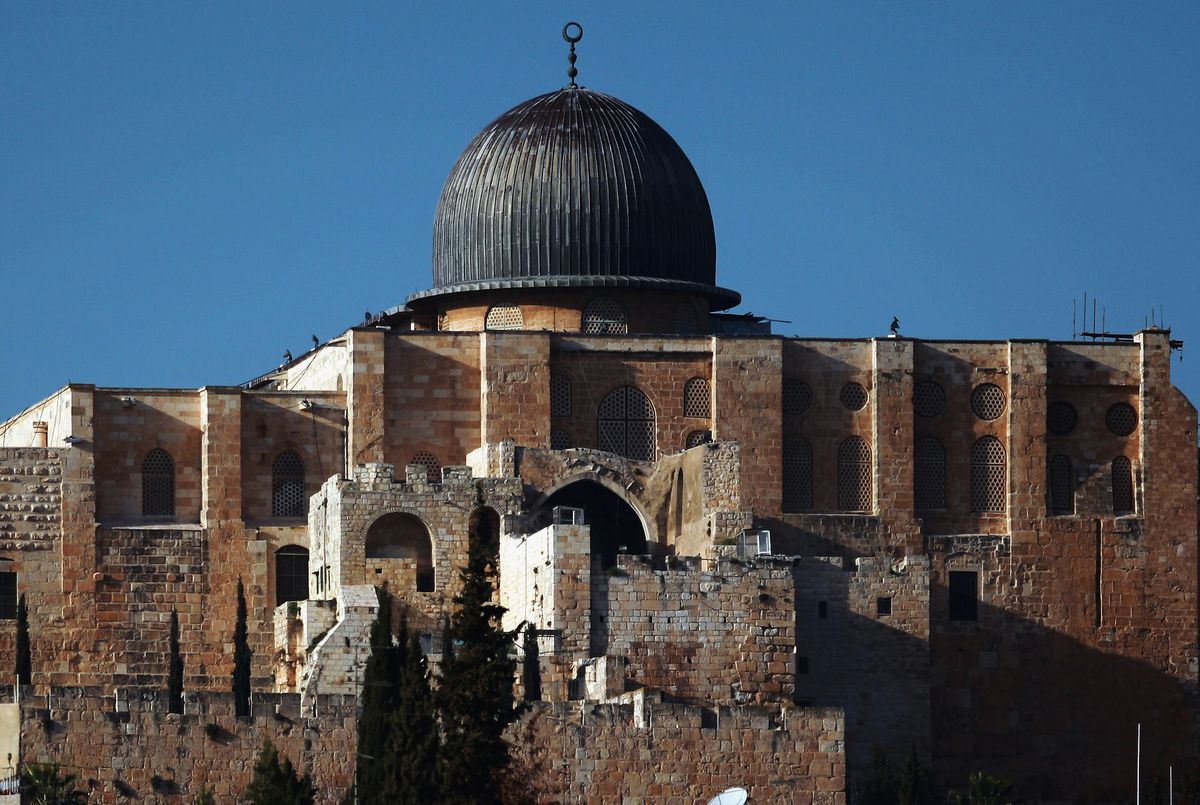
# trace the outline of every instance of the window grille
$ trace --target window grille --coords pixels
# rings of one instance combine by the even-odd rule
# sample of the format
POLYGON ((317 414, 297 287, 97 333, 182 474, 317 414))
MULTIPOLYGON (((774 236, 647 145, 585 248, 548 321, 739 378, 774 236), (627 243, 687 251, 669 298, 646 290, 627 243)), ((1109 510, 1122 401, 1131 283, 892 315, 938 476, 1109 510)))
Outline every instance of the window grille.
POLYGON ((309 551, 301 546, 290 545, 279 548, 275 556, 276 606, 292 601, 302 601, 308 599, 309 551))
POLYGON ((784 377, 782 385, 782 407, 783 413, 796 415, 804 413, 810 407, 812 400, 812 392, 807 383, 802 378, 784 377))
POLYGON ((655 414, 649 399, 638 389, 627 385, 615 390, 605 397, 598 409, 598 448, 636 460, 650 461, 655 457, 655 414))
POLYGON ((711 439, 709 431, 703 430, 696 430, 688 433, 685 439, 685 450, 708 443, 711 439))
POLYGON ((972 410, 978 418, 989 421, 997 419, 1004 412, 1006 403, 1004 391, 994 384, 986 383, 978 386, 973 390, 971 401, 972 410))
POLYGON ((17 584, 17 573, 10 571, 0 572, 0 620, 15 620, 17 616, 18 595, 17 584))
POLYGON ((623 308, 616 300, 610 297, 603 296, 594 298, 588 302, 583 311, 582 318, 582 332, 589 334, 626 334, 628 330, 627 322, 623 308))
POLYGON ((674 331, 679 334, 688 335, 700 334, 702 332, 699 323, 699 318, 694 307, 688 303, 682 302, 677 305, 675 313, 675 327, 674 331))
POLYGON ((924 381, 916 384, 913 389, 913 404, 914 412, 919 416, 926 418, 934 417, 940 414, 944 408, 945 400, 945 392, 940 384, 930 381, 924 381))
POLYGON ((839 509, 843 511, 867 512, 872 510, 872 469, 870 448, 864 440, 857 436, 851 436, 840 445, 838 455, 838 475, 839 509))
POLYGON ((569 449, 571 445, 571 440, 567 431, 555 430, 551 432, 550 446, 552 450, 562 450, 569 449))
POLYGON ((916 510, 934 510, 946 508, 945 478, 946 463, 944 447, 937 439, 930 437, 923 437, 917 440, 914 449, 914 506, 916 510))
POLYGON ((1113 509, 1115 513, 1131 513, 1135 510, 1132 465, 1130 459, 1125 456, 1118 456, 1113 459, 1111 467, 1112 475, 1113 509))
POLYGON ((571 382, 567 377, 560 375, 552 375, 550 382, 550 412, 552 417, 567 417, 571 416, 572 405, 571 382))
POLYGON ((1006 457, 1004 449, 998 440, 993 437, 986 436, 976 441, 972 447, 971 456, 971 488, 972 512, 1002 512, 1006 510, 1006 457))
POLYGON ((173 517, 175 512, 175 472, 174 463, 169 453, 162 449, 156 448, 146 454, 142 466, 142 489, 143 495, 142 510, 143 516, 173 517))
POLYGON ((1074 498, 1074 482, 1072 464, 1069 458, 1064 455, 1056 455, 1051 460, 1049 466, 1049 475, 1050 511, 1054 515, 1073 514, 1075 509, 1074 498))
POLYGON ((868 400, 868 391, 860 384, 855 382, 845 383, 840 392, 840 399, 844 407, 850 410, 855 411, 862 409, 866 404, 868 400))
POLYGON ((427 483, 439 483, 441 479, 441 465, 437 458, 430 452, 418 452, 409 462, 410 465, 419 465, 425 470, 427 483))
POLYGON ((689 417, 698 417, 707 418, 710 414, 710 389, 708 381, 701 377, 693 377, 686 382, 684 389, 683 415, 689 417))
POLYGON ((951 621, 976 621, 978 617, 978 571, 950 571, 948 587, 948 616, 951 621))
POLYGON ((1078 414, 1075 408, 1070 403, 1063 401, 1057 401, 1050 404, 1047 409, 1047 428, 1049 432, 1058 435, 1066 435, 1072 432, 1078 423, 1078 414))
POLYGON ((280 454, 274 462, 272 470, 272 515, 276 517, 303 517, 306 513, 305 475, 302 461, 294 451, 289 450, 280 454))
POLYGON ((509 305, 497 305, 489 309, 485 318, 485 329, 490 331, 499 330, 519 330, 523 328, 523 315, 520 307, 509 305))
POLYGON ((1108 409, 1106 416, 1106 423, 1109 431, 1115 435, 1124 437, 1133 433, 1137 425, 1137 414, 1133 407, 1125 403, 1116 403, 1108 409))
POLYGON ((813 465, 811 445, 802 438, 786 439, 783 445, 782 502, 784 512, 800 512, 813 510, 813 465))

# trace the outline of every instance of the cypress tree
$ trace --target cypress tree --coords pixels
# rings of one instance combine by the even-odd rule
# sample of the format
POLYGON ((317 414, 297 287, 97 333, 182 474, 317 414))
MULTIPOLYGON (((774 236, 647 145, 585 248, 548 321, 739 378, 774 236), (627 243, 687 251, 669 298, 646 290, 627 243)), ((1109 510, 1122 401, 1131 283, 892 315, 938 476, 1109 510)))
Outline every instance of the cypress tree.
POLYGON ((180 632, 178 615, 176 609, 172 608, 171 614, 169 644, 168 695, 168 713, 183 714, 183 689, 184 665, 180 649, 180 632))
POLYGON ((31 685, 32 665, 28 615, 28 609, 25 596, 23 592, 19 598, 17 609, 15 671, 18 682, 23 685, 31 685))
POLYGON ((509 763, 509 746, 503 738, 504 730, 520 716, 513 697, 515 662, 509 653, 515 634, 499 627, 504 608, 493 602, 496 561, 491 540, 479 538, 470 541, 467 566, 461 570, 462 592, 453 599, 456 606, 449 625, 449 641, 444 650, 436 698, 444 738, 439 761, 443 803, 500 803, 497 777, 509 763))
MULTIPOLYGON (((418 636, 413 633, 401 658, 397 700, 390 719, 390 729, 384 753, 387 775, 381 791, 383 801, 403 805, 426 805, 439 800, 437 769, 440 739, 426 661, 418 636)), ((406 629, 402 628, 400 640, 404 642, 406 629)))
POLYGON ((536 634, 532 624, 526 624, 523 641, 523 679, 524 697, 527 702, 537 701, 541 700, 541 678, 539 652, 536 634))
POLYGON ((234 636, 234 667, 232 681, 232 690, 235 702, 235 716, 240 717, 250 717, 251 673, 252 652, 248 644, 247 611, 243 584, 239 576, 237 588, 237 617, 234 636))
POLYGON ((399 691, 398 680, 400 672, 401 650, 394 642, 392 632, 392 597, 386 588, 377 588, 378 606, 377 614, 369 633, 370 652, 362 679, 361 710, 358 722, 358 743, 355 781, 359 803, 365 805, 388 802, 382 795, 383 783, 389 777, 393 763, 387 753, 389 736, 399 691))
POLYGON ((265 739, 254 767, 252 778, 243 795, 243 801, 249 805, 313 805, 315 798, 315 790, 309 775, 298 777, 290 759, 284 759, 281 764, 278 752, 269 739, 265 739))

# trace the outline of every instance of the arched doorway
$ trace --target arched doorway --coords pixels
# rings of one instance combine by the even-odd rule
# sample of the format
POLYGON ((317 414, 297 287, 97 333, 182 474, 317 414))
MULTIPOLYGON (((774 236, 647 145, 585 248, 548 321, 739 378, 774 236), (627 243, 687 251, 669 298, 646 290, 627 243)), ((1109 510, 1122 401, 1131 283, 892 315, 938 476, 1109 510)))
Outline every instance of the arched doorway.
POLYGON ((597 482, 589 480, 581 480, 569 484, 550 495, 542 505, 541 510, 548 512, 558 505, 584 509, 584 522, 591 528, 591 551, 593 556, 599 556, 605 569, 615 566, 617 554, 641 555, 647 553, 647 537, 641 518, 632 506, 618 495, 597 482))

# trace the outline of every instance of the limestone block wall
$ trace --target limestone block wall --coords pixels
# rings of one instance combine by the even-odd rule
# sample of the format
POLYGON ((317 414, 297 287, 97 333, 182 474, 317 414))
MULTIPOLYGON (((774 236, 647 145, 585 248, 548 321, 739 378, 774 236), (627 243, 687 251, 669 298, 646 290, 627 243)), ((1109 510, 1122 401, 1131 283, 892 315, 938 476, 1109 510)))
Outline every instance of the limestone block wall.
POLYGON ((533 447, 550 447, 550 338, 547 334, 484 332, 479 334, 481 363, 481 439, 484 444, 506 441, 533 447))
POLYGON ((374 587, 363 585, 347 585, 342 587, 337 603, 336 622, 306 655, 299 682, 303 702, 306 708, 312 707, 316 697, 325 694, 357 695, 370 653, 369 632, 378 610, 378 597, 374 587))
POLYGON ((288 369, 283 385, 285 390, 326 391, 343 391, 347 385, 347 378, 351 371, 348 337, 344 334, 322 345, 315 351, 304 357, 288 369))
POLYGON ((188 694, 184 715, 168 714, 163 689, 122 689, 119 705, 110 689, 69 686, 22 699, 21 762, 57 762, 79 778, 78 785, 91 792, 90 802, 109 803, 140 801, 192 802, 202 787, 210 788, 217 802, 237 802, 251 777, 254 761, 265 737, 270 738, 282 755, 290 759, 300 771, 313 774, 321 803, 337 803, 351 782, 356 739, 356 696, 322 696, 315 703, 316 716, 300 717, 299 696, 255 693, 252 718, 235 719, 231 693, 188 694))
MULTIPOLYGON (((510 534, 501 539, 499 565, 500 574, 499 593, 501 606, 506 608, 502 623, 505 629, 514 629, 523 623, 528 623, 538 630, 564 630, 585 629, 589 618, 589 609, 569 608, 566 600, 560 600, 564 584, 572 587, 587 583, 587 579, 571 578, 561 560, 570 556, 586 558, 590 556, 590 528, 585 525, 563 525, 553 524, 532 534, 510 534)), ((571 593, 570 604, 588 600, 588 596, 571 593)))
POLYGON ((572 702, 538 706, 524 724, 525 733, 535 738, 547 771, 547 791, 560 802, 603 803, 634 801, 657 805, 685 802, 706 802, 728 787, 745 787, 754 803, 841 805, 847 801, 844 755, 844 718, 838 708, 786 708, 782 710, 746 707, 708 709, 672 704, 647 704, 640 719, 631 705, 572 702))
POLYGON ((309 648, 314 648, 337 623, 337 600, 307 600, 285 603, 275 608, 274 616, 275 680, 276 690, 280 692, 297 692, 301 672, 308 659, 309 648))

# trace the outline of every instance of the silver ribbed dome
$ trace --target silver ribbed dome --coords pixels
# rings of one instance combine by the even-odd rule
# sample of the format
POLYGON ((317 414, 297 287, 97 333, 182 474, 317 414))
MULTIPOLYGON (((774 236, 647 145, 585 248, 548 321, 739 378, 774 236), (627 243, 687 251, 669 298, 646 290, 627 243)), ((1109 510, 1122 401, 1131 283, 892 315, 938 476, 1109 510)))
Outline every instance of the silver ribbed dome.
POLYGON ((738 293, 715 287, 715 241, 711 213, 702 184, 686 155, 673 139, 648 116, 616 98, 577 87, 570 87, 525 101, 490 123, 467 147, 452 170, 440 197, 434 228, 432 289, 414 295, 409 301, 468 291, 516 288, 624 287, 664 289, 708 295, 715 310, 730 307, 740 300, 738 293))

